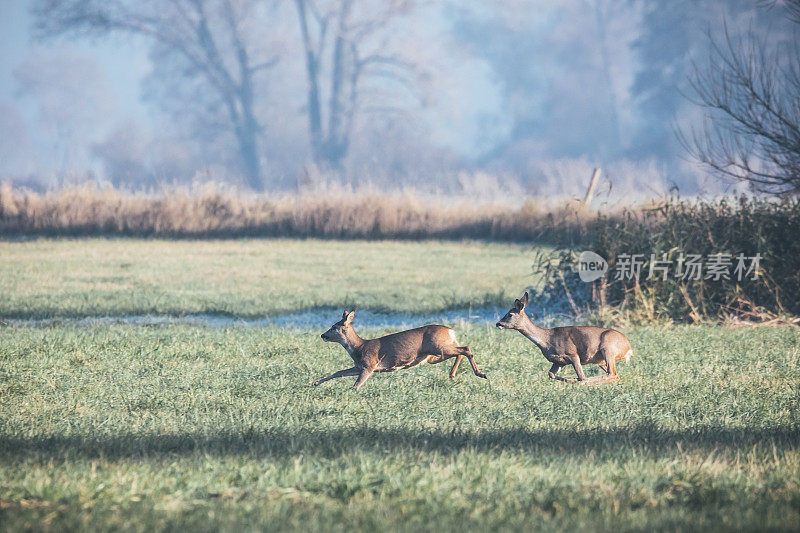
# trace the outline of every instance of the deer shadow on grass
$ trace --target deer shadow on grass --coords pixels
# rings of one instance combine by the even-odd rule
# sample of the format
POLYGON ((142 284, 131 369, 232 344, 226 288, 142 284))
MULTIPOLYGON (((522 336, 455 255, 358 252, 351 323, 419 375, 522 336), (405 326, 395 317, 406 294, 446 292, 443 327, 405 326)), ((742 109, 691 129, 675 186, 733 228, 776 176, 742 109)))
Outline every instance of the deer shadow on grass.
POLYGON ((772 451, 797 450, 800 446, 800 427, 764 428, 734 428, 707 426, 682 430, 663 429, 647 423, 639 425, 605 429, 494 429, 454 431, 376 428, 291 430, 279 429, 234 432, 151 434, 119 434, 111 436, 76 435, 72 436, 53 435, 26 437, 0 435, 0 462, 7 463, 22 459, 46 462, 51 459, 96 458, 118 459, 131 458, 153 459, 198 454, 217 456, 249 456, 279 459, 299 456, 328 459, 360 453, 436 452, 443 455, 456 454, 463 451, 496 452, 521 452, 545 458, 572 457, 594 453, 596 458, 634 451, 638 453, 661 453, 669 451, 733 452, 761 445, 772 451))

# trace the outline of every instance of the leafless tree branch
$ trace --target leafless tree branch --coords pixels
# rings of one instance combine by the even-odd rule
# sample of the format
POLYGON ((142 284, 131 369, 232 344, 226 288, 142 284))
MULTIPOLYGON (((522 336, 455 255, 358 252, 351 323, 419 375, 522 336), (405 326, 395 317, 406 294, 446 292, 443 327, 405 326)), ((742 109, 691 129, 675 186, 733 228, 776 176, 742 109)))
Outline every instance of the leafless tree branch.
MULTIPOLYGON (((705 110, 704 126, 680 133, 680 141, 694 158, 723 178, 749 183, 757 191, 778 194, 800 194, 800 57, 796 40, 789 50, 777 45, 769 45, 765 38, 756 36, 752 31, 742 37, 734 38, 726 25, 721 39, 710 38, 711 46, 708 64, 703 68, 696 65, 690 81, 693 101, 705 110)), ((787 3, 787 7, 800 9, 800 0, 787 3)))
POLYGON ((165 3, 160 3, 119 0, 40 0, 33 9, 37 32, 42 38, 70 34, 74 36, 102 36, 112 33, 136 34, 150 38, 164 49, 180 56, 194 69, 195 73, 207 82, 227 110, 230 128, 235 133, 248 184, 255 189, 262 189, 259 149, 260 126, 256 118, 253 100, 255 91, 253 75, 256 71, 269 68, 277 62, 277 57, 254 65, 240 31, 241 15, 229 0, 170 0, 165 3), (223 19, 223 25, 211 19, 223 19))

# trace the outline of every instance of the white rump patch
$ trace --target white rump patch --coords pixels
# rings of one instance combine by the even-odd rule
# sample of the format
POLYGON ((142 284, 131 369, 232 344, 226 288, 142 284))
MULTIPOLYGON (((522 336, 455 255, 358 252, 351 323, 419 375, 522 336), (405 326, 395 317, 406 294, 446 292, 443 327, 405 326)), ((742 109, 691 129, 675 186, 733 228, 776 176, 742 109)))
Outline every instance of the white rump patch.
POLYGON ((629 362, 630 359, 632 355, 632 350, 628 350, 624 357, 626 363, 629 362))
POLYGON ((456 342, 456 335, 454 330, 450 329, 448 329, 448 333, 450 336, 452 343, 455 344, 456 342))

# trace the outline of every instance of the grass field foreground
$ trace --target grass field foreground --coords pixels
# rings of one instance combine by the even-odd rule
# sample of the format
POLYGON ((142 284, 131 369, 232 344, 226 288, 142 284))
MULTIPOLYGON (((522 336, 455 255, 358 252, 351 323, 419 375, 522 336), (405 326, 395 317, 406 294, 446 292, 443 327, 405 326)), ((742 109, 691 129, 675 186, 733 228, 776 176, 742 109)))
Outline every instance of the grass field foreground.
POLYGON ((568 530, 796 530, 800 525, 800 381, 797 374, 800 336, 796 328, 723 329, 706 327, 640 328, 627 332, 636 350, 631 364, 620 366, 621 382, 603 387, 574 386, 546 379, 547 363, 529 342, 517 333, 476 326, 462 326, 458 336, 472 347, 489 380, 477 379, 463 366, 456 382, 448 380, 446 364, 375 376, 354 393, 350 377, 310 388, 311 380, 348 365, 342 348, 320 342, 318 332, 272 328, 202 328, 179 325, 156 327, 119 325, 110 327, 0 328, 0 522, 5 530, 121 529, 138 530, 346 529, 451 530, 462 528, 525 530, 544 528, 568 530))
MULTIPOLYGON (((342 306, 416 314, 485 305, 507 306, 534 279, 530 271, 534 247, 480 243, 324 241, 312 240, 184 241, 99 239, 6 241, 0 247, 0 349, 0 530, 373 530, 721 530, 800 530, 800 333, 797 328, 643 327, 624 329, 635 349, 631 364, 620 364, 621 382, 592 388, 547 380, 548 364, 535 347, 519 334, 473 323, 453 323, 460 342, 470 345, 489 380, 475 378, 464 363, 456 383, 448 380, 449 363, 374 376, 356 393, 351 378, 310 387, 312 381, 351 364, 343 348, 320 341, 321 329, 237 326, 221 328, 186 323, 157 325, 54 322, 44 327, 22 326, 10 318, 120 316, 148 313, 210 313, 252 317, 316 308, 336 319, 342 306)), ((357 325, 365 337, 386 332, 357 325)))

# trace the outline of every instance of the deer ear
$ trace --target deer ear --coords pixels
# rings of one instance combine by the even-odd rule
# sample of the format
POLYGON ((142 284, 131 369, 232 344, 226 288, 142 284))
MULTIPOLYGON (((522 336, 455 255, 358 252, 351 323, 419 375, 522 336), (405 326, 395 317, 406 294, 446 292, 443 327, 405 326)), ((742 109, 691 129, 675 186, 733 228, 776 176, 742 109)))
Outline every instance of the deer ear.
POLYGON ((522 304, 523 308, 527 305, 528 301, 528 295, 527 290, 523 295, 520 301, 522 304))
POLYGON ((345 320, 347 317, 349 313, 349 312, 346 308, 343 312, 342 316, 342 320, 345 320))
POLYGON ((346 314, 345 320, 345 324, 348 324, 352 322, 354 318, 355 314, 355 310, 353 310, 346 314))
POLYGON ((520 311, 525 307, 519 299, 515 299, 514 304, 514 306, 515 310, 519 312, 520 311))

